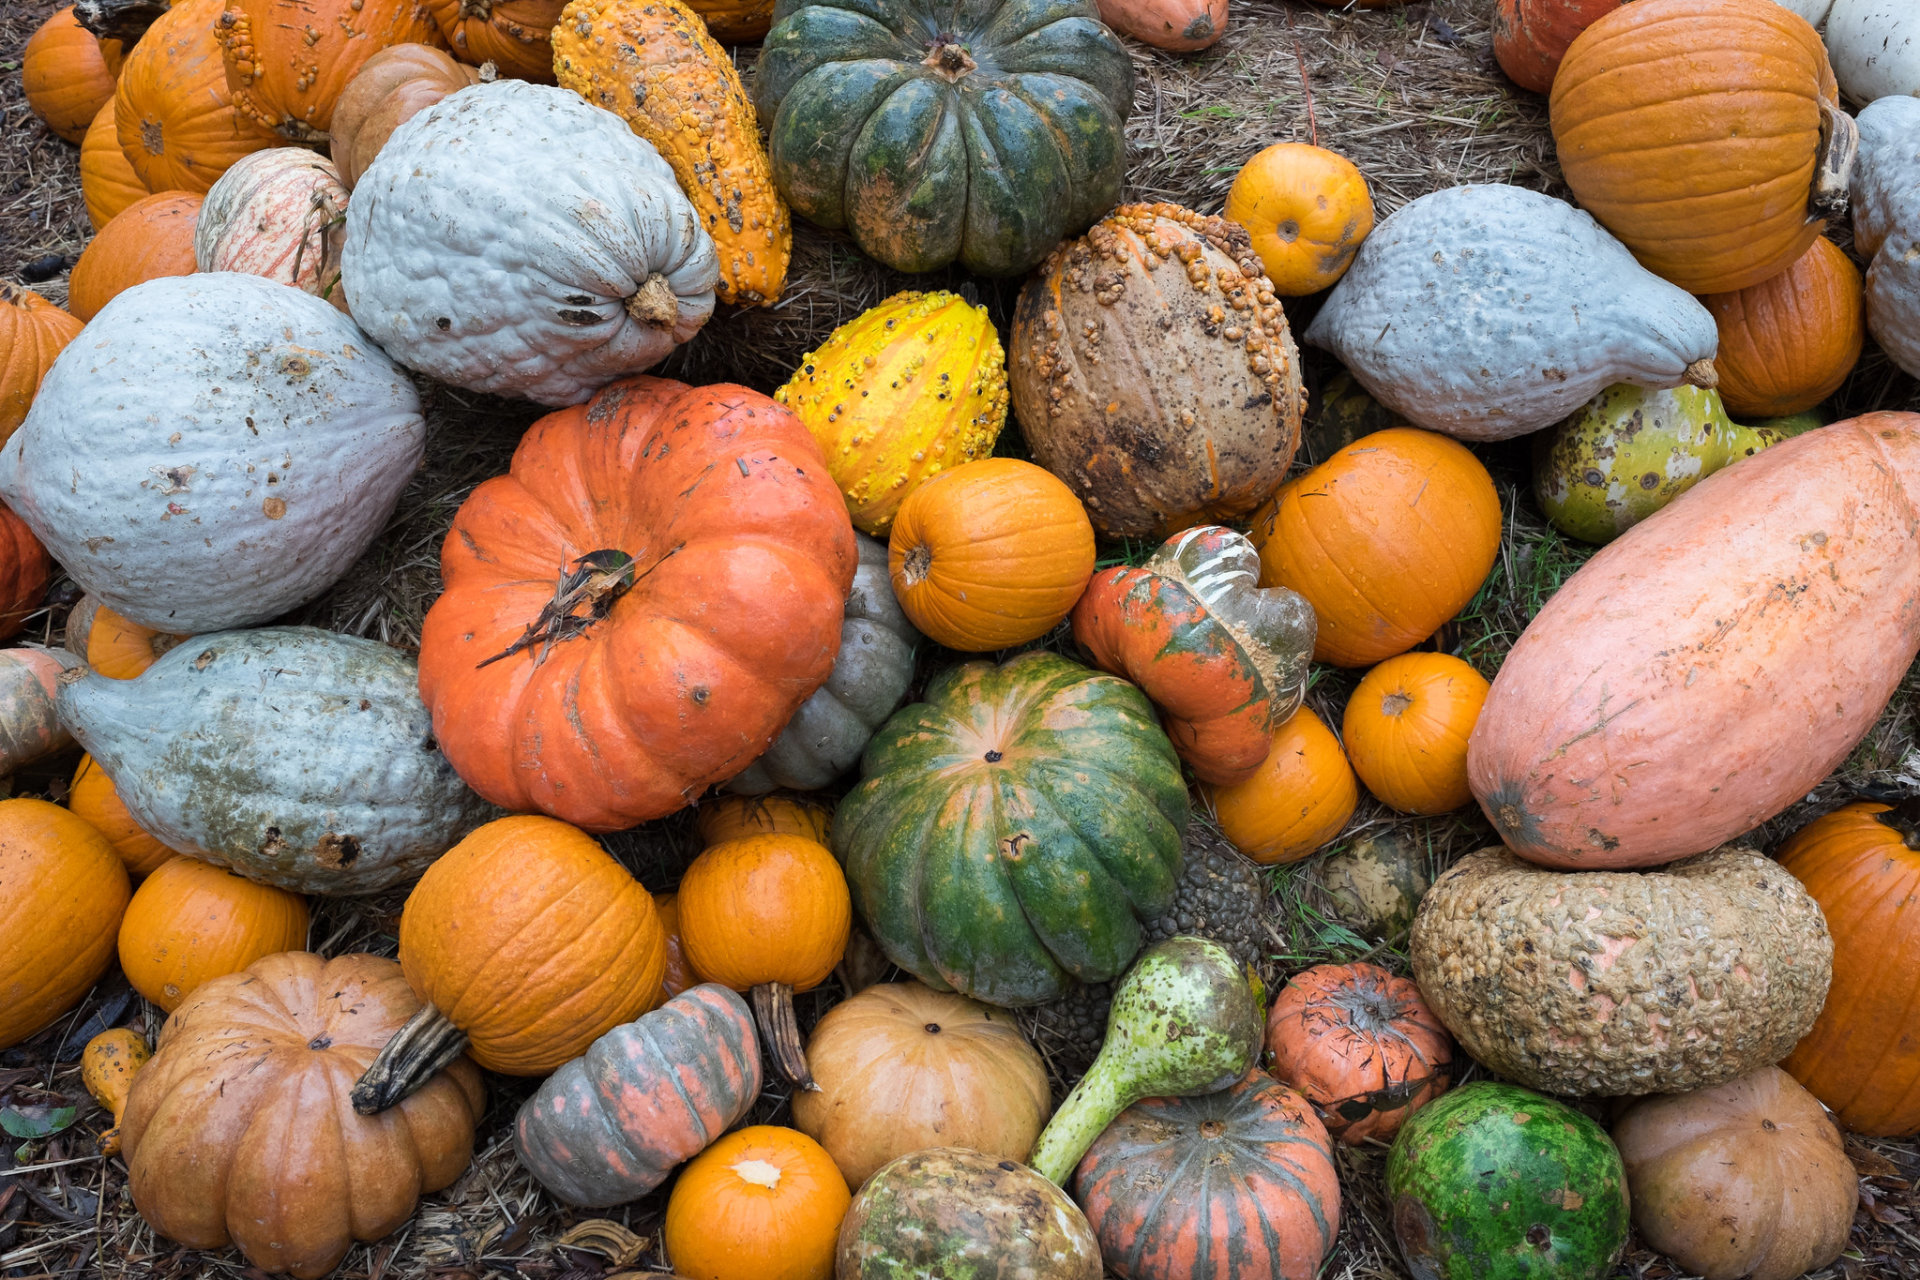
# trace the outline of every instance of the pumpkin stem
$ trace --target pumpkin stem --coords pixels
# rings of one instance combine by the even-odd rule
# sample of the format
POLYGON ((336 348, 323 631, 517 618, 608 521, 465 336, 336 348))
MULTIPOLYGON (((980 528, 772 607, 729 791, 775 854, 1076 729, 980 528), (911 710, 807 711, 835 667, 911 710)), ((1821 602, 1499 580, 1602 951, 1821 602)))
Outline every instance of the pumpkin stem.
POLYGON ((976 69, 977 65, 964 46, 947 33, 941 33, 935 39, 923 64, 949 83, 955 83, 976 69))
POLYGON ((1920 796, 1912 796, 1900 801, 1888 810, 1874 815, 1875 820, 1899 834, 1906 847, 1911 850, 1920 851, 1920 796))
POLYGON ((635 574, 633 558, 616 549, 603 549, 587 553, 576 560, 573 569, 559 574, 554 597, 518 638, 503 651, 476 664, 476 670, 539 645, 534 665, 543 664, 554 644, 579 636, 603 618, 635 583, 681 549, 677 544, 644 572, 635 574))
POLYGON ((375 1115, 401 1102, 429 1082, 435 1074, 465 1051, 469 1038, 429 1001, 388 1041, 349 1094, 354 1110, 361 1115, 375 1115))
POLYGON ((492 0, 459 0, 458 11, 461 19, 477 19, 483 22, 490 20, 492 6, 492 0))
POLYGON ((1683 380, 1688 385, 1705 389, 1717 388, 1719 381, 1717 371, 1711 358, 1702 358, 1687 365, 1683 373, 1683 380))
POLYGON ((494 83, 499 77, 499 71, 497 63, 492 60, 487 60, 478 67, 477 74, 479 82, 485 84, 494 83))
POLYGON ((1827 219, 1837 218, 1847 210, 1851 174, 1857 155, 1859 139, 1857 126, 1851 117, 1823 99, 1819 103, 1821 112, 1820 157, 1809 199, 1809 216, 1827 219))
POLYGON ((782 1077, 799 1090, 819 1092, 807 1062, 793 1004, 794 987, 784 983, 767 983, 754 986, 751 991, 757 1021, 775 1066, 782 1077))
POLYGON ((102 40, 118 40, 129 50, 158 18, 168 11, 168 0, 75 0, 74 17, 80 25, 102 40))
POLYGON ((929 575, 933 557, 930 547, 922 542, 910 548, 903 559, 902 568, 902 576, 907 586, 915 586, 929 575))
POLYGON ((637 321, 655 328, 671 328, 678 320, 678 300, 664 274, 655 273, 648 276, 637 291, 624 302, 628 314, 637 321))

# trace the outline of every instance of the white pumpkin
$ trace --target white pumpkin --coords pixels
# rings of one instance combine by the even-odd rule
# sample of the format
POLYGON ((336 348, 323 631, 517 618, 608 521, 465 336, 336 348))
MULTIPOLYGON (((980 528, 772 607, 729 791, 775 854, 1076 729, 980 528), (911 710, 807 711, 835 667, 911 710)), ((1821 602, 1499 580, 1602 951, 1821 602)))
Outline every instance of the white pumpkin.
POLYGON ((212 273, 154 279, 116 296, 53 363, 23 424, 0 450, 0 494, 83 589, 137 624, 169 633, 202 633, 261 622, 319 596, 347 570, 379 533, 423 456, 425 430, 418 397, 409 379, 340 312, 307 293, 246 274, 212 273))
POLYGON ((1780 5, 1798 14, 1817 29, 1827 20, 1828 12, 1833 6, 1834 0, 1774 0, 1780 5))
POLYGON ((1854 102, 1866 104, 1887 96, 1920 94, 1920 0, 1834 0, 1823 32, 1834 72, 1843 93, 1854 102))
POLYGON ((1865 286, 1868 329, 1896 364, 1910 374, 1920 378, 1920 97, 1891 96, 1880 98, 1861 111, 1857 119, 1860 141, 1850 192, 1856 249, 1871 256, 1865 286))
POLYGON ((608 381, 649 368, 695 334, 713 311, 717 252, 665 161, 620 119, 562 88, 501 79, 463 89, 415 115, 396 129, 354 188, 343 265, 347 299, 355 319, 399 362, 452 385, 558 405, 579 403, 608 381))
POLYGON ((339 281, 340 250, 344 240, 348 192, 331 160, 303 148, 271 148, 244 156, 222 175, 207 193, 195 225, 194 248, 197 269, 202 272, 234 271, 259 276, 323 297, 344 312, 347 305, 339 281))

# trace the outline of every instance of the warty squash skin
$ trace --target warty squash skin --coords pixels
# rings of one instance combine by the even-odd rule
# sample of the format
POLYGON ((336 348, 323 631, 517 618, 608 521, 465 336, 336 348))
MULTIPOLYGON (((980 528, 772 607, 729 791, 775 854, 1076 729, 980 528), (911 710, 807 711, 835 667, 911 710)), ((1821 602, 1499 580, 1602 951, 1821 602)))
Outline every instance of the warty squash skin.
POLYGON ((108 302, 130 287, 155 278, 193 274, 196 269, 193 247, 194 228, 202 206, 202 197, 181 192, 167 192, 144 197, 118 214, 89 241, 72 270, 69 280, 69 307, 78 319, 89 322, 108 302))
POLYGON ((326 142, 335 102, 358 69, 377 51, 401 43, 440 44, 440 34, 424 0, 305 0, 296 19, 279 0, 226 0, 214 27, 236 116, 272 130, 286 141, 309 144, 326 142))
POLYGON ((8 1048, 31 1037, 79 1002, 112 963, 114 938, 131 893, 126 872, 103 836, 68 811, 39 799, 14 798, 0 801, 0 1048, 8 1048))
POLYGON ((207 632, 265 621, 313 598, 332 585, 379 533, 423 455, 425 430, 414 385, 344 315, 315 298, 250 275, 215 273, 149 280, 116 297, 88 326, 89 339, 55 363, 27 420, 0 450, 0 493, 84 589, 132 621, 166 633, 207 632), (111 458, 101 457, 100 441, 115 441, 111 458))
POLYGON ((99 1136, 99 1153, 103 1156, 118 1155, 121 1149, 121 1122, 133 1078, 151 1059, 151 1051, 142 1033, 126 1027, 114 1027, 102 1032, 90 1039, 81 1054, 82 1080, 95 1100, 113 1116, 113 1125, 99 1136))
POLYGON ((89 220, 95 231, 102 230, 114 216, 150 193, 120 148, 115 120, 115 101, 111 96, 100 109, 81 142, 79 163, 81 190, 89 220))
POLYGON ((62 672, 78 665, 78 659, 62 651, 31 645, 0 650, 0 775, 10 774, 20 767, 70 747, 74 741, 57 714, 55 702, 56 683, 62 672))
POLYGON ((1210 46, 1225 33, 1228 15, 1228 0, 1099 0, 1100 19, 1117 32, 1158 48, 1179 52, 1193 52, 1210 46))
POLYGON ((1920 649, 1920 563, 1911 532, 1920 516, 1920 414, 1875 413, 1799 435, 1715 474, 1599 551, 1550 598, 1502 663, 1469 745, 1469 772, 1475 796, 1510 848, 1542 865, 1589 869, 1650 866, 1713 848, 1783 811, 1841 762, 1878 716, 1920 649))
MULTIPOLYGON (((367 60, 339 95, 329 133, 329 153, 344 187, 351 189, 398 126, 451 93, 481 81, 481 68, 456 62, 445 50, 422 44, 399 44, 383 49, 367 60)), ((552 8, 556 17, 559 6, 548 0, 529 0, 552 8)), ((551 55, 543 52, 541 66, 550 73, 551 55)), ((546 50, 545 29, 540 32, 540 48, 546 50)), ((517 0, 504 0, 497 8, 505 9, 517 0)))
POLYGON ((345 313, 347 306, 339 277, 348 193, 331 161, 303 148, 273 148, 243 157, 209 189, 196 224, 193 245, 197 270, 247 273, 300 289, 325 300, 345 313))
POLYGON ((76 21, 71 5, 51 14, 29 39, 21 52, 20 70, 22 91, 31 110, 58 136, 70 143, 80 143, 102 105, 111 99, 121 63, 120 41, 103 43, 76 21))
POLYGON ((462 784, 434 744, 426 710, 419 705, 413 661, 383 644, 304 627, 281 627, 202 635, 174 649, 134 680, 115 680, 81 670, 59 686, 59 717, 111 778, 134 821, 170 846, 285 889, 338 895, 370 892, 410 881, 484 818, 487 807, 462 784))
POLYGON ((309 923, 307 904, 298 894, 254 881, 191 856, 174 856, 148 876, 135 892, 117 934, 121 970, 143 998, 170 1013, 207 980, 241 971, 265 956, 305 948, 309 923))
POLYGON ((1866 278, 1867 327, 1897 366, 1920 377, 1920 98, 1898 96, 1880 99, 1863 110, 1860 117, 1861 150, 1854 178, 1854 245, 1859 252, 1872 256, 1866 278))
MULTIPOLYGON (((553 83, 554 71, 550 34, 565 5, 565 0, 423 0, 453 56, 474 70, 491 61, 502 76, 542 83, 553 83)), ((338 126, 338 108, 336 104, 336 130, 338 126)))
POLYGON ((179 855, 139 826, 125 806, 112 782, 91 756, 83 755, 69 786, 67 807, 106 837, 131 875, 137 879, 150 874, 179 855))
POLYGON ((1839 388, 1860 358, 1865 332, 1862 274, 1843 251, 1823 236, 1816 238, 1805 254, 1783 273, 1735 293, 1709 295, 1701 300, 1714 315, 1720 336, 1715 365, 1719 378, 1718 390, 1729 412, 1747 419, 1790 416, 1811 409, 1839 388))
POLYGON ((752 104, 726 50, 710 35, 699 15, 678 0, 571 0, 553 29, 554 73, 561 85, 621 117, 667 161, 715 247, 720 270, 715 290, 721 301, 745 307, 777 302, 784 285, 792 241, 789 210, 775 187, 752 104))
POLYGON ((157 19, 128 54, 115 93, 115 128, 122 153, 148 191, 181 190, 203 195, 223 172, 243 155, 277 144, 277 134, 234 109, 215 29, 226 0, 182 0, 157 19))
POLYGON ((0 281, 0 444, 9 439, 25 419, 45 376, 60 352, 80 331, 83 322, 31 291, 0 281))

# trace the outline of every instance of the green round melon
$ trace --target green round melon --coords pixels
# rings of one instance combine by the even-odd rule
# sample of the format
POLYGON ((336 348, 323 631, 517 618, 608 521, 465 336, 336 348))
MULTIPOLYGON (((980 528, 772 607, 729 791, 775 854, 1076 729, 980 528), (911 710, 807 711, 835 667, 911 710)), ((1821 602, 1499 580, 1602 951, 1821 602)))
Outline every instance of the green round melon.
POLYGON ((1481 1080, 1445 1095, 1417 1111, 1399 1132, 1387 1163, 1387 1187, 1393 1202, 1395 1231, 1407 1266, 1417 1280, 1596 1280, 1607 1273, 1623 1250, 1628 1234, 1629 1205, 1624 1168, 1617 1150, 1602 1126, 1566 1105, 1517 1086, 1481 1080))

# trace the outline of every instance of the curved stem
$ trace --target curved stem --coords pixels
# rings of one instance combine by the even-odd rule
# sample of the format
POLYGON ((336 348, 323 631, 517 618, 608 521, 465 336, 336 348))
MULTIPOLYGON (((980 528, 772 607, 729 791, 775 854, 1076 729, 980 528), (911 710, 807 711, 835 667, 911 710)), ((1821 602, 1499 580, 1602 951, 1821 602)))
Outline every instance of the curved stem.
POLYGON ((1028 1163, 1033 1169, 1064 1189, 1083 1155, 1109 1123, 1132 1102, 1122 1094, 1115 1075, 1103 1057, 1098 1059, 1066 1098, 1039 1137, 1028 1163))
POLYGON ((1857 126, 1851 117, 1823 99, 1819 103, 1821 112, 1820 149, 1814 180, 1809 196, 1809 214, 1814 217, 1832 219, 1846 212, 1852 170, 1857 156, 1859 138, 1857 126))
POLYGON ((798 1089, 816 1092, 820 1089, 813 1079, 806 1058, 793 1004, 794 987, 783 983, 768 983, 754 986, 751 991, 757 1021, 774 1066, 781 1076, 798 1089))
POLYGON ((1920 797, 1910 797, 1896 803, 1889 809, 1874 816, 1877 821, 1900 835, 1903 843, 1910 850, 1920 851, 1920 797))
POLYGON ((373 1115, 396 1105, 429 1082, 435 1074, 465 1051, 469 1036, 454 1024, 429 1001, 387 1042, 349 1095, 355 1111, 363 1115, 373 1115))
POLYGON ((120 40, 129 52, 145 31, 168 10, 167 0, 75 0, 75 21, 101 39, 120 40))

